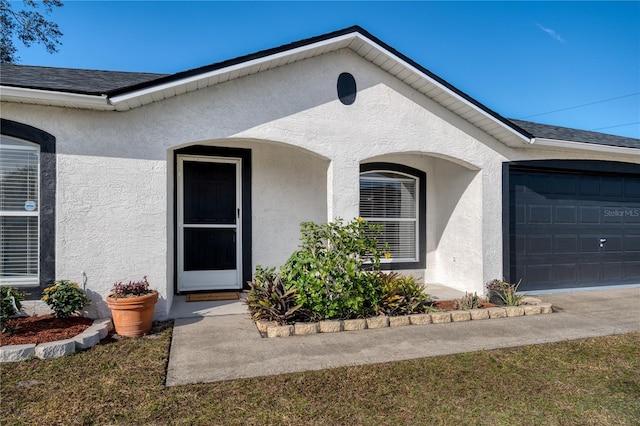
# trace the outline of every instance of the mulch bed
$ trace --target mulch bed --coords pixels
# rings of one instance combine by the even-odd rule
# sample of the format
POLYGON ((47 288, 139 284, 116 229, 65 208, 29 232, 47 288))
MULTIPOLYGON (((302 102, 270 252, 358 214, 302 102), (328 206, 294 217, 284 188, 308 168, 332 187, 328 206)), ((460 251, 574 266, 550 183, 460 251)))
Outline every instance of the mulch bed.
POLYGON ((92 319, 83 317, 57 318, 53 315, 12 318, 6 320, 6 333, 0 333, 0 346, 9 345, 32 344, 38 344, 67 339, 71 338, 81 333, 94 323, 92 319))

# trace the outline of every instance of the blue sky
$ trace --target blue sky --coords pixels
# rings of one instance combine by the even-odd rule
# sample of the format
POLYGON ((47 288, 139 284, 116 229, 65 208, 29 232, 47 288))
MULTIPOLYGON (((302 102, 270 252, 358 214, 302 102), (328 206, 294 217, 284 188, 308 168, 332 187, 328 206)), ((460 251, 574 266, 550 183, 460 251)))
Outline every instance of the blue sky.
POLYGON ((40 46, 25 48, 18 44, 22 64, 76 68, 173 73, 255 52, 354 25, 360 25, 372 34, 503 116, 539 122, 640 138, 640 2, 456 2, 300 2, 72 1, 66 0, 64 6, 50 15, 64 33, 59 53, 50 55, 40 46))

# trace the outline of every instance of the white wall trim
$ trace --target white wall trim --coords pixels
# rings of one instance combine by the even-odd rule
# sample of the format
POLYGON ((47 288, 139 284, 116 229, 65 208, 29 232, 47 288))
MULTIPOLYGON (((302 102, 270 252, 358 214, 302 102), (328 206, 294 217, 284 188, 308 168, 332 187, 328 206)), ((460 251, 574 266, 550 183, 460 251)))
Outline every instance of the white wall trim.
POLYGON ((43 104, 62 104, 93 109, 116 110, 110 103, 106 95, 90 95, 52 91, 4 86, 0 86, 0 98, 4 101, 13 101, 26 103, 43 104))
POLYGON ((540 146, 564 149, 588 151, 593 152, 598 152, 610 154, 640 156, 640 150, 635 148, 621 147, 590 143, 561 140, 538 138, 533 138, 527 147, 540 147, 540 146))

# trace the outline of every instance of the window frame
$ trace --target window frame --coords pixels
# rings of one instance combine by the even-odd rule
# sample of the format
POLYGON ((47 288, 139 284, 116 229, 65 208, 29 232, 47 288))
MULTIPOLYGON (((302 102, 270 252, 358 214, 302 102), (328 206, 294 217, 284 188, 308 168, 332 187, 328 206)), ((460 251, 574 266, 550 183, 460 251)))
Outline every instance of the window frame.
POLYGON ((416 193, 417 197, 416 204, 416 260, 398 259, 400 260, 388 259, 381 259, 381 269, 387 270, 412 269, 422 269, 426 268, 426 173, 420 170, 400 164, 383 162, 376 162, 374 163, 366 163, 360 165, 360 177, 368 173, 377 172, 384 173, 384 172, 404 175, 416 181, 416 193))
MULTIPOLYGON (((35 277, 32 273, 25 276, 4 277, 0 276, 0 285, 6 285, 18 287, 31 287, 39 285, 40 269, 39 261, 40 257, 40 173, 40 146, 31 142, 5 135, 0 135, 4 140, 4 138, 15 141, 17 143, 7 145, 4 148, 0 141, 0 154, 5 150, 20 151, 32 153, 36 153, 37 157, 37 167, 35 175, 36 209, 30 211, 25 209, 21 210, 14 209, 4 210, 0 210, 0 216, 4 217, 25 218, 36 217, 37 241, 36 248, 35 277)), ((25 242, 25 255, 27 263, 31 263, 28 259, 34 255, 31 252, 29 241, 25 242)), ((24 237, 29 237, 28 232, 24 237)), ((28 180, 32 176, 27 176, 28 180)))
POLYGON ((55 280, 55 215, 56 193, 56 139, 53 135, 32 126, 2 118, 0 122, 0 133, 5 136, 37 145, 39 149, 39 202, 38 206, 39 220, 38 230, 39 242, 38 247, 39 251, 38 270, 39 274, 37 285, 28 285, 10 284, 15 287, 24 288, 28 290, 27 300, 35 300, 41 298, 38 289, 42 290, 55 280))

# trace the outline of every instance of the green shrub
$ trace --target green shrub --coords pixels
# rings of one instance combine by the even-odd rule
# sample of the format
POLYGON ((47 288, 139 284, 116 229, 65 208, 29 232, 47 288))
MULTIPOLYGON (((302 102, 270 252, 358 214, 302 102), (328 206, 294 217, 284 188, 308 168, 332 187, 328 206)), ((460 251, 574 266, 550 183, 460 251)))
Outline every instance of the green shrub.
POLYGON ((322 224, 307 222, 301 224, 302 242, 299 250, 293 253, 281 270, 282 274, 290 286, 294 286, 298 290, 297 300, 302 307, 313 314, 313 319, 345 319, 371 316, 375 314, 379 305, 381 293, 381 287, 378 282, 377 272, 380 266, 381 251, 377 250, 375 235, 381 227, 370 225, 360 218, 345 224, 339 219, 333 222, 322 224))
POLYGON ((263 268, 258 265, 252 282, 249 282, 250 290, 247 291, 247 295, 243 302, 247 305, 251 315, 254 320, 260 320, 277 321, 280 325, 291 323, 305 318, 301 309, 301 305, 297 303, 297 288, 294 286, 287 286, 284 279, 281 274, 276 274, 274 268, 263 268))
POLYGON ((386 273, 380 272, 378 276, 383 289, 380 306, 380 313, 388 315, 404 315, 418 313, 422 313, 433 310, 431 307, 431 299, 429 295, 424 292, 424 286, 416 283, 415 278, 411 275, 405 276, 395 272, 386 273))
POLYGON ((21 303, 27 293, 17 290, 16 288, 9 286, 0 286, 0 328, 4 333, 5 329, 5 320, 14 315, 18 314, 22 306, 21 303))
POLYGON ((81 309, 91 301, 78 286, 78 284, 65 280, 59 280, 54 282, 52 286, 45 288, 43 294, 42 299, 53 311, 56 317, 61 318, 67 318, 81 309))

